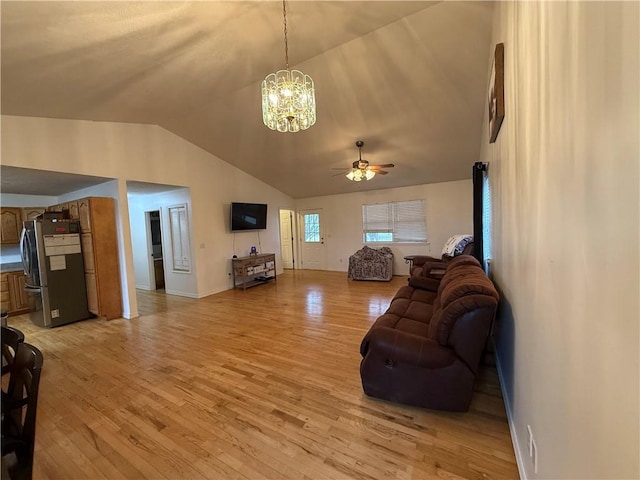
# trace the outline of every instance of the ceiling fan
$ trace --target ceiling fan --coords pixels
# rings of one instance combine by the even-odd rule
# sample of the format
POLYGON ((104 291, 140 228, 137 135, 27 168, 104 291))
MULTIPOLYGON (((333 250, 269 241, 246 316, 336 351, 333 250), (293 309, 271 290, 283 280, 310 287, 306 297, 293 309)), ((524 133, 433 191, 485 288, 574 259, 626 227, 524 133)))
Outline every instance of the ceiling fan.
POLYGON ((353 162, 352 167, 345 176, 350 180, 355 181, 370 180, 377 174, 386 175, 388 172, 382 169, 393 168, 395 164, 370 165, 368 161, 362 159, 362 148, 364 144, 363 140, 359 140, 355 143, 359 151, 359 159, 353 162))

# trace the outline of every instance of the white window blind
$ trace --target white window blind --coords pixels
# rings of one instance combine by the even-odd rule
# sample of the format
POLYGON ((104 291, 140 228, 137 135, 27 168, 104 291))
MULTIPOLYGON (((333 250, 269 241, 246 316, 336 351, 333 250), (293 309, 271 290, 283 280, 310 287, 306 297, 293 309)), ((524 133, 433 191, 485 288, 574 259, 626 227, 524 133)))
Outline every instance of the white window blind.
POLYGON ((490 185, 488 173, 486 170, 483 175, 482 204, 482 230, 483 260, 492 259, 492 206, 490 185))
POLYGON ((403 243, 426 242, 427 238, 426 225, 426 217, 423 200, 406 201, 363 205, 363 236, 365 243, 372 242, 384 242, 403 243))

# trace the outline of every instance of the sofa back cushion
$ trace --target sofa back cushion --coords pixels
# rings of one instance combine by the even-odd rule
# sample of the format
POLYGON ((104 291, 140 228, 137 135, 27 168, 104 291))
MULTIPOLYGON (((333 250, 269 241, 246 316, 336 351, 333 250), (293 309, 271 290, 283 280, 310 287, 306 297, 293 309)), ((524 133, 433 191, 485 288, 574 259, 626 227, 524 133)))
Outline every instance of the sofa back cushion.
POLYGON ((471 255, 463 254, 464 255, 459 255, 451 259, 447 264, 447 270, 461 266, 466 265, 471 265, 481 267, 480 262, 476 258, 471 255))
POLYGON ((450 335, 458 319, 467 313, 482 309, 489 309, 495 313, 499 296, 493 284, 486 276, 480 267, 472 265, 463 265, 452 271, 448 269, 439 287, 437 296, 434 302, 432 318, 429 327, 429 337, 442 345, 454 346, 450 344, 450 335))

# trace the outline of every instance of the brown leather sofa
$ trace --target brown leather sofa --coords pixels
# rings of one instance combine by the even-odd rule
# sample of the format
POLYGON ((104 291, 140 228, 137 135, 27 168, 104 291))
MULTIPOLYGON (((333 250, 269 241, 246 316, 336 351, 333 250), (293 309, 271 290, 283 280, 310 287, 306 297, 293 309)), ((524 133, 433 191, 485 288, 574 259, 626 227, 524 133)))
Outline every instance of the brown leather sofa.
POLYGON ((482 353, 497 306, 499 297, 494 285, 487 277, 475 257, 460 255, 451 260, 441 281, 419 276, 411 277, 409 283, 398 290, 386 312, 378 318, 360 344, 362 359, 360 370, 364 392, 370 396, 404 404, 433 409, 456 411, 468 411, 482 353))

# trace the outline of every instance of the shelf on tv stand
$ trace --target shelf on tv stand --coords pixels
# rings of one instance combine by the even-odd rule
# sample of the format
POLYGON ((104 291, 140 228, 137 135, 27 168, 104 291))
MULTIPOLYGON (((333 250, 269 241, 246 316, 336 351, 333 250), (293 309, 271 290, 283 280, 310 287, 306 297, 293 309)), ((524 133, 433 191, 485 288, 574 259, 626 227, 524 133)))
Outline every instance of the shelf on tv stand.
POLYGON ((275 254, 268 253, 236 258, 232 258, 232 268, 234 288, 240 288, 244 290, 251 287, 269 282, 271 279, 277 282, 276 273, 276 269, 275 254))

